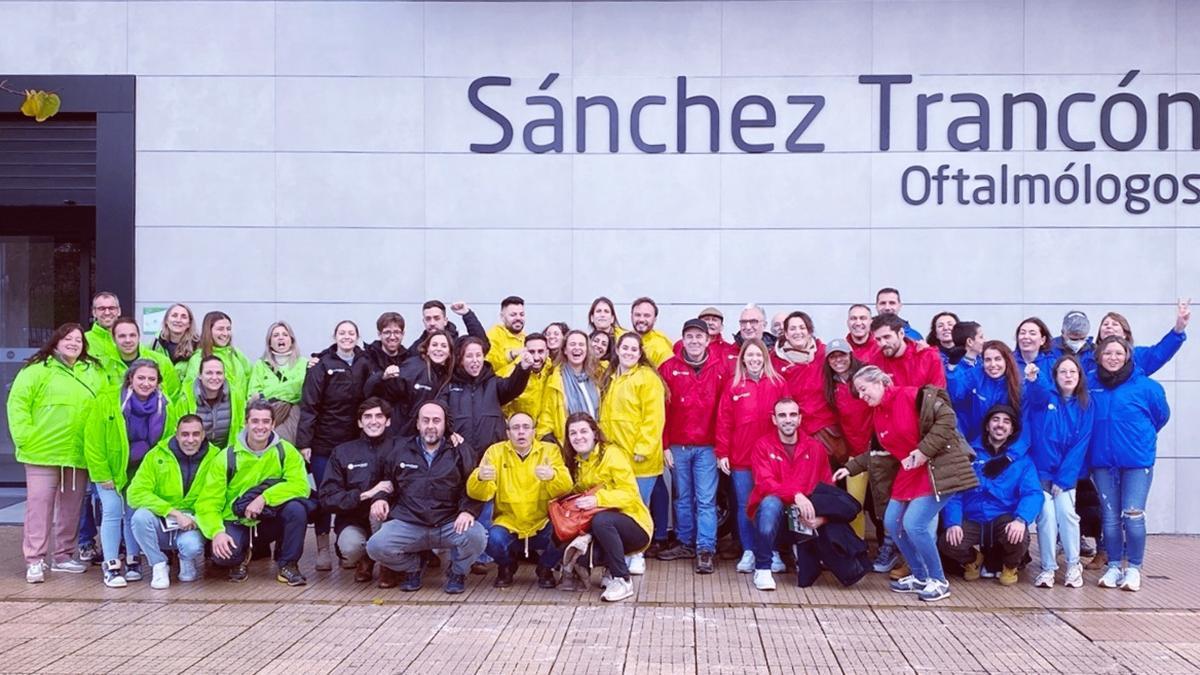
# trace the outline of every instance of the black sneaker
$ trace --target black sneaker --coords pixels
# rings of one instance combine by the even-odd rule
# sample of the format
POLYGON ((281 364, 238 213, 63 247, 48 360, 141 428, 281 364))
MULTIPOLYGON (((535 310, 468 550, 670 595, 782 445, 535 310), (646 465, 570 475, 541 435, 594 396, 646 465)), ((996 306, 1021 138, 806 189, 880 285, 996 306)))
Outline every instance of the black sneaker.
POLYGON ((301 586, 306 585, 307 581, 304 575, 300 572, 296 563, 289 563, 281 565, 277 573, 277 580, 281 583, 285 583, 289 586, 301 586))
POLYGON ((540 566, 536 568, 536 573, 538 581, 537 584, 539 588, 548 589, 552 589, 556 587, 557 583, 554 577, 553 570, 549 568, 540 566))
POLYGON ((698 555, 695 569, 697 574, 707 575, 715 573, 714 553, 710 551, 700 551, 698 555))
POLYGON ((228 580, 237 583, 244 582, 248 577, 247 564, 243 562, 238 565, 228 570, 228 580))
POLYGON ((504 588, 511 587, 514 582, 515 572, 517 567, 514 563, 504 566, 498 566, 497 572, 497 576, 493 584, 494 588, 504 588))
POLYGON ((92 563, 99 564, 101 556, 94 543, 87 543, 78 547, 78 558, 80 562, 87 563, 92 563))
POLYGON ((444 588, 444 592, 448 594, 460 594, 465 592, 465 575, 450 573, 448 573, 444 588))
POLYGON ((659 560, 666 561, 684 559, 692 559, 696 557, 696 551, 690 547, 683 544, 676 544, 675 546, 659 551, 657 556, 659 560))
POLYGON ((422 586, 422 576, 420 572, 407 573, 402 580, 399 586, 399 589, 404 592, 412 592, 419 591, 422 586))

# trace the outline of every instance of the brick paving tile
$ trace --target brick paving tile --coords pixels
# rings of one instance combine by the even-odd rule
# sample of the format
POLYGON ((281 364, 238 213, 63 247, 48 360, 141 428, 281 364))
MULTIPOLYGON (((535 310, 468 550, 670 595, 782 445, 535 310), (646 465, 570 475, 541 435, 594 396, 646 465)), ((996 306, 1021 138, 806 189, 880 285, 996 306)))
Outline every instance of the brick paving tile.
POLYGON ((192 604, 175 603, 161 605, 154 611, 143 614, 134 619, 130 623, 145 625, 191 625, 211 615, 220 609, 222 605, 206 604, 192 604))
POLYGON ((1137 673, 1191 673, 1200 672, 1195 665, 1165 645, 1139 642, 1112 642, 1097 643, 1099 648, 1110 655, 1122 665, 1137 673))
POLYGON ((624 666, 634 617, 634 606, 627 603, 615 605, 583 606, 575 608, 552 673, 598 673, 621 672, 624 666))
POLYGON ((145 658, 154 657, 194 657, 198 659, 207 655, 241 635, 245 629, 237 626, 191 626, 180 632, 177 638, 162 639, 138 656, 145 658))
POLYGON ((754 610, 757 621, 757 626, 767 662, 774 668, 780 664, 802 664, 806 667, 819 670, 838 668, 837 658, 825 637, 820 625, 812 611, 775 608, 759 608, 754 610))
POLYGON ((8 622, 27 614, 44 605, 43 603, 24 601, 0 601, 0 623, 8 622))
POLYGON ((47 665, 35 672, 42 673, 57 673, 67 675, 98 674, 121 672, 123 663, 129 660, 130 655, 80 655, 76 654, 63 657, 47 665))
POLYGON ((487 671, 512 669, 517 672, 526 667, 532 672, 549 673, 557 657, 574 613, 573 608, 568 606, 523 606, 516 609, 495 645, 485 658, 487 671))
POLYGON ((159 644, 159 640, 143 638, 140 634, 122 631, 122 633, 101 639, 91 641, 71 654, 75 656, 101 656, 110 657, 123 656, 127 658, 139 655, 148 649, 159 644))
POLYGON ((256 603, 243 605, 225 605, 204 617, 200 625, 209 626, 249 626, 255 624, 284 606, 266 603, 260 604, 256 603))
POLYGON ((341 659, 290 658, 282 656, 257 672, 261 675, 322 675, 330 672, 339 665, 341 659))
POLYGON ((127 660, 121 664, 119 669, 120 675, 175 675, 185 671, 200 660, 199 656, 190 657, 180 656, 163 656, 149 657, 143 655, 127 660))
POLYGON ((747 607, 732 608, 701 608, 696 610, 695 618, 698 672, 727 672, 730 667, 744 668, 748 673, 757 669, 766 669, 768 663, 762 640, 758 632, 758 622, 753 608, 747 607))
POLYGON ((338 608, 335 613, 326 619, 324 623, 331 623, 348 628, 377 628, 400 610, 399 606, 391 605, 349 605, 338 608))
POLYGON ((514 606, 500 605, 482 605, 466 611, 457 611, 408 666, 414 672, 445 672, 452 669, 458 672, 474 672, 483 662, 487 654, 501 636, 503 630, 516 610, 514 606))
POLYGON ((626 657, 627 673, 631 667, 634 672, 696 672, 696 635, 693 610, 689 608, 672 607, 641 606, 636 608, 626 657))
POLYGON ((19 673, 34 672, 85 646, 89 641, 85 639, 65 638, 54 638, 52 639, 32 639, 4 652, 2 659, 4 672, 19 673))
POLYGON ((0 635, 0 663, 2 663, 4 653, 25 643, 32 638, 14 636, 10 635, 4 628, 0 627, 0 631, 4 631, 0 635))
MULTIPOLYGON (((1175 642, 1168 642, 1166 646, 1200 670, 1200 643, 1194 642, 1187 643, 1175 642)), ((1187 636, 1178 636, 1182 638, 1187 636)))

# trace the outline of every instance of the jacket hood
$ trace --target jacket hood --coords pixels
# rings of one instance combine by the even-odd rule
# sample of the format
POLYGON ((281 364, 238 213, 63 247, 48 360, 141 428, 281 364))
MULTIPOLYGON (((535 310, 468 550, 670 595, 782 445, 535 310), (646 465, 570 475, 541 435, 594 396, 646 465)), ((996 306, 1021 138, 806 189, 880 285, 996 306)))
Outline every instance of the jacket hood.
POLYGON ((470 384, 475 384, 483 382, 495 375, 494 369, 492 365, 485 361, 483 367, 478 375, 473 377, 468 374, 461 363, 456 364, 455 370, 452 378, 452 382, 461 384, 465 383, 470 384))
POLYGON ((277 433, 273 431, 267 444, 262 451, 257 452, 250 449, 247 441, 248 433, 248 429, 242 429, 237 435, 236 439, 238 446, 246 450, 255 454, 263 454, 270 450, 280 443, 283 439, 277 433))
POLYGON ((996 404, 989 408, 983 417, 980 444, 990 453, 990 446, 988 442, 988 433, 987 429, 988 421, 996 414, 1003 413, 1009 416, 1013 424, 1013 432, 1000 449, 1002 451, 1006 451, 1020 438, 1022 431, 1022 425, 1021 416, 1012 406, 1005 404, 996 404))

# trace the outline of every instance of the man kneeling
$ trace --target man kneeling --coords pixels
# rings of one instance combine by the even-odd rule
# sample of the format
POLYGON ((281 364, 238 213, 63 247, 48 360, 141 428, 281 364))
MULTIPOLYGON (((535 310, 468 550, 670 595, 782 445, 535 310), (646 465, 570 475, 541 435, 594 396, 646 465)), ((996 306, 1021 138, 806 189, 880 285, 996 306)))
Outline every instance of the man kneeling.
POLYGON ((972 581, 979 578, 985 559, 997 557, 1003 562, 998 581, 1003 585, 1012 585, 1018 582, 1018 568, 1026 553, 1029 540, 1027 527, 1040 513, 1044 499, 1036 468, 1027 455, 1028 446, 1020 438, 1020 415, 1009 405, 995 405, 985 414, 983 434, 975 447, 976 455, 973 465, 979 481, 979 487, 953 495, 943 512, 946 533, 940 544, 942 554, 964 565, 964 580, 972 581))
POLYGON ((785 535, 794 541, 797 564, 797 584, 802 587, 811 586, 819 576, 823 565, 832 571, 843 585, 850 586, 865 576, 869 568, 865 544, 854 532, 850 524, 861 508, 851 495, 832 486, 832 475, 824 443, 798 431, 802 415, 798 403, 789 396, 775 403, 772 419, 777 433, 764 435, 754 447, 751 457, 755 486, 746 507, 756 526, 754 584, 760 590, 775 590, 775 583, 771 571, 771 561, 781 527, 789 519, 785 511, 796 511, 795 524, 785 535))
POLYGON ((197 563, 203 558, 205 538, 215 532, 220 523, 219 518, 199 523, 195 504, 204 484, 206 474, 218 453, 206 439, 201 418, 191 413, 180 418, 174 436, 161 442, 147 453, 129 484, 127 498, 130 508, 136 509, 131 519, 132 534, 152 567, 151 588, 164 589, 170 586, 168 563, 164 550, 177 550, 179 562, 179 582, 191 582, 197 579, 197 563))
POLYGON ((229 581, 240 582, 246 580, 252 527, 256 541, 274 542, 278 581, 293 586, 305 585, 306 581, 297 565, 302 556, 309 511, 305 502, 310 492, 303 458, 293 445, 283 440, 274 432, 272 406, 266 400, 257 399, 247 404, 244 428, 227 449, 215 452, 215 458, 206 472, 205 484, 197 501, 197 518, 203 527, 211 527, 213 560, 217 566, 229 568, 229 581))
POLYGON ((446 409, 440 402, 432 401, 420 406, 417 416, 418 436, 397 441, 391 454, 385 461, 381 478, 392 483, 393 491, 389 496, 376 499, 371 506, 371 518, 386 521, 367 543, 367 554, 380 564, 403 575, 400 587, 402 591, 411 592, 421 589, 421 553, 433 549, 452 549, 452 560, 444 588, 445 593, 456 594, 465 592, 465 578, 471 564, 485 548, 488 533, 476 520, 483 503, 472 499, 466 493, 467 480, 474 467, 473 452, 465 443, 453 447, 448 439, 446 409))

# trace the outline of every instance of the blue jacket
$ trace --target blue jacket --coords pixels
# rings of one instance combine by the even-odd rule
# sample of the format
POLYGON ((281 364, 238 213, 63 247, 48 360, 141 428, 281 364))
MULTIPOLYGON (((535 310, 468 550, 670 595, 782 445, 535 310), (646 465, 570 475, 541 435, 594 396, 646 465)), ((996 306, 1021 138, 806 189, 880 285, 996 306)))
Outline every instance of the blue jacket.
POLYGON ((1114 388, 1096 387, 1090 390, 1095 416, 1088 457, 1089 466, 1093 468, 1147 468, 1155 465, 1157 434, 1170 419, 1170 412, 1163 387, 1157 382, 1139 373, 1135 370, 1128 380, 1114 388))
POLYGON ((1012 445, 1004 452, 1015 460, 1004 471, 994 478, 984 476, 983 467, 987 461, 996 457, 983 448, 983 444, 975 444, 976 455, 973 466, 979 481, 978 487, 954 494, 944 509, 944 523, 946 527, 961 526, 964 519, 977 523, 987 523, 1003 515, 1013 515, 1028 524, 1034 523, 1042 508, 1044 499, 1036 468, 1028 457, 1012 455, 1012 445))
MULTIPOLYGON (((1061 354, 1050 351, 1039 352, 1034 361, 1035 365, 1039 368, 1039 373, 1038 377, 1039 381, 1044 380, 1049 383, 1053 382, 1052 371, 1054 364, 1061 354)), ((1018 348, 1014 347, 1013 354, 1016 363, 1020 374, 1024 379, 1024 371, 1028 363, 1018 348)))
MULTIPOLYGON (((1175 356, 1186 340, 1186 333, 1178 333, 1171 329, 1157 344, 1150 346, 1134 346, 1134 354, 1135 374, 1153 375, 1175 356)), ((1080 352, 1076 354, 1082 363, 1089 387, 1095 388, 1100 386, 1095 355, 1095 346, 1090 336, 1080 352)), ((1052 340, 1051 351, 1054 361, 1067 351, 1060 336, 1052 340)))
POLYGON ((1056 385, 1039 377, 1037 381, 1026 386, 1023 398, 1024 415, 1031 442, 1031 458, 1037 468, 1038 478, 1042 481, 1049 481, 1065 490, 1074 488, 1079 478, 1087 474, 1086 459, 1094 421, 1096 406, 1094 401, 1089 400, 1089 405, 1084 409, 1076 397, 1066 398, 1060 393, 1056 385))
POLYGON ((986 375, 982 366, 982 359, 977 359, 975 365, 971 367, 965 359, 952 371, 947 374, 947 388, 957 417, 959 430, 970 444, 976 444, 981 437, 985 413, 994 406, 1000 404, 1016 406, 1009 399, 1006 380, 1002 377, 997 380, 986 375))

